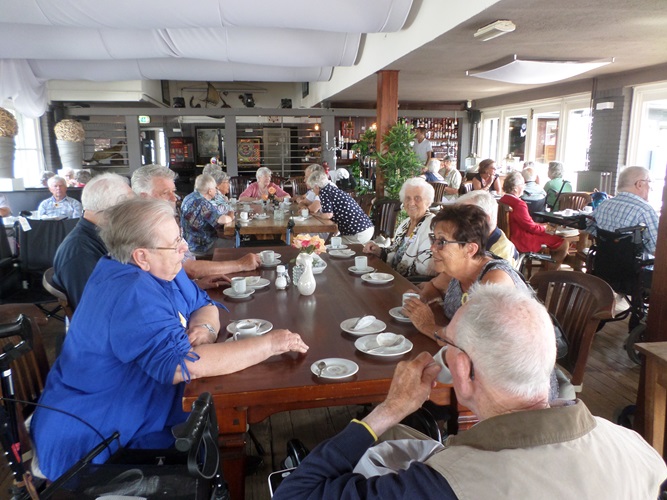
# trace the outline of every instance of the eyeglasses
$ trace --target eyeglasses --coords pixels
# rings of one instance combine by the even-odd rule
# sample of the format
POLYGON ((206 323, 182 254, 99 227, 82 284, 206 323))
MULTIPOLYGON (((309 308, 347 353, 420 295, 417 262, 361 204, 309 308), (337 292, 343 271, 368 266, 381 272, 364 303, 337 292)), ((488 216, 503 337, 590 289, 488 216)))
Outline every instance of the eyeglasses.
MULTIPOLYGON (((467 356, 470 360, 471 367, 469 376, 472 381, 475 377, 474 372, 474 366, 473 361, 469 354, 464 350, 457 345, 446 338, 442 336, 438 335, 437 330, 434 334, 435 339, 459 350, 467 356)), ((443 355, 443 361, 445 358, 443 355)), ((446 365, 446 360, 445 363, 446 365)))
POLYGON ((177 238, 175 247, 152 247, 148 249, 157 250, 171 250, 178 254, 181 249, 183 244, 186 243, 182 235, 182 234, 177 238))
POLYGON ((431 246, 435 246, 437 250, 442 250, 446 244, 455 244, 464 245, 468 242, 460 241, 453 241, 447 240, 443 238, 436 238, 432 232, 428 235, 431 246))
POLYGON ((650 184, 652 181, 652 179, 641 179, 635 182, 637 183, 634 184, 637 184, 641 182, 645 182, 650 184))

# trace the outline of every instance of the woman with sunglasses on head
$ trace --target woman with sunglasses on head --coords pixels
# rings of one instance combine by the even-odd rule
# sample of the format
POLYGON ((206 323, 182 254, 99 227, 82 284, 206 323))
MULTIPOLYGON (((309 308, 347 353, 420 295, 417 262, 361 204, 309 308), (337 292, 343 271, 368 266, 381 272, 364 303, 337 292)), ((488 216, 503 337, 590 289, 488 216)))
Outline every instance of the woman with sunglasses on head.
POLYGON ((380 257, 399 273, 406 277, 418 275, 435 276, 436 272, 432 263, 429 235, 432 220, 434 216, 429 210, 435 195, 434 188, 422 178, 412 178, 405 181, 399 193, 399 197, 408 216, 397 228, 391 247, 383 248, 371 241, 364 246, 363 253, 370 253, 380 257))
MULTIPOLYGON (((512 266, 509 262, 484 251, 490 230, 487 215, 479 206, 454 204, 444 207, 432 220, 433 231, 430 235, 432 257, 434 269, 441 274, 436 278, 439 283, 449 283, 443 288, 444 316, 448 322, 459 308, 466 302, 468 290, 476 283, 495 283, 512 287, 529 289, 523 278, 512 266)), ((404 306, 405 313, 420 332, 431 338, 435 338, 434 332, 444 326, 437 324, 431 307, 418 299, 409 299, 404 306)))

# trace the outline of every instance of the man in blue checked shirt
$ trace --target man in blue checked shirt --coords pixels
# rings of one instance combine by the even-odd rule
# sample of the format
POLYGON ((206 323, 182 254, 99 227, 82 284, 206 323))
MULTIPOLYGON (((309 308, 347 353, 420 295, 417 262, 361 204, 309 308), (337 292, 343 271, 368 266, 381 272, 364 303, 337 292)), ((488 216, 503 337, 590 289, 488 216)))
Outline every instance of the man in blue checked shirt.
POLYGON ((48 179, 48 187, 53 196, 41 202, 38 208, 38 213, 39 217, 53 217, 80 218, 82 214, 82 206, 80 202, 73 198, 66 196, 67 190, 67 184, 65 179, 59 176, 54 176, 48 179))
POLYGON ((648 254, 655 254, 657 238, 659 215, 647 201, 649 195, 651 179, 649 170, 643 167, 633 166, 623 170, 618 177, 617 196, 606 200, 600 204, 593 214, 593 219, 588 222, 587 231, 594 236, 598 228, 607 231, 614 231, 620 228, 629 227, 644 224, 647 229, 643 232, 644 248, 648 254))

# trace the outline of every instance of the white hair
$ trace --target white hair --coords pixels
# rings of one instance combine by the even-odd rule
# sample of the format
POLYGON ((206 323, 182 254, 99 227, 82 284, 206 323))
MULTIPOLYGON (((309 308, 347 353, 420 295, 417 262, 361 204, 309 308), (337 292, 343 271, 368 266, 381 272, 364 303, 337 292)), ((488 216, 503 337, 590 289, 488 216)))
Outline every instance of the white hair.
POLYGON ((433 202, 435 197, 435 192, 434 187, 430 184, 424 179, 420 177, 414 177, 406 180, 402 186, 399 193, 399 198, 402 203, 405 197, 405 192, 407 188, 412 187, 418 187, 421 191, 421 195, 424 200, 429 207, 433 202))
POLYGON ((547 396, 550 388, 550 380, 556 358, 556 345, 553 325, 545 307, 536 300, 528 291, 497 284, 475 284, 469 291, 470 300, 456 313, 457 319, 453 342, 468 354, 477 373, 491 386, 510 395, 528 400, 547 396))
POLYGON ((132 252, 138 248, 153 248, 159 244, 159 231, 161 226, 170 220, 174 222, 174 208, 166 201, 149 198, 136 197, 127 200, 111 208, 105 212, 107 224, 100 228, 100 235, 113 259, 124 264, 132 261, 132 252))
POLYGON ((194 186, 196 191, 202 194, 209 190, 211 188, 215 188, 217 185, 216 181, 213 176, 206 174, 202 174, 196 177, 194 186))
POLYGON ((66 187, 67 186, 67 182, 65 178, 58 175, 54 175, 49 178, 46 184, 50 187, 58 183, 64 183, 66 187))
POLYGON ((526 182, 533 181, 537 178, 537 174, 536 173, 532 167, 524 167, 522 171, 521 172, 523 177, 526 182))
POLYGON ((460 204, 464 204, 475 205, 481 208, 486 213, 489 220, 490 229, 493 230, 497 227, 498 209, 498 204, 495 198, 488 191, 482 190, 474 190, 460 196, 455 203, 460 204))
POLYGON ((434 173, 438 172, 441 168, 441 163, 438 159, 434 158, 433 158, 429 160, 427 164, 427 168, 430 172, 434 173))
POLYGON ((110 173, 105 173, 95 177, 88 182, 83 189, 81 196, 81 202, 84 210, 97 211, 104 211, 116 205, 129 197, 132 192, 129 188, 129 180, 121 175, 110 173))
POLYGON ((261 167, 257 170, 256 175, 256 179, 258 180, 262 177, 267 176, 271 177, 272 175, 272 170, 266 167, 261 167))
POLYGON ((316 187, 323 188, 328 184, 329 180, 325 172, 323 171, 314 171, 308 178, 306 182, 309 187, 316 187))
POLYGON ((551 161, 548 165, 548 177, 551 179, 560 178, 563 174, 563 163, 556 161, 551 161))
POLYGON ((209 164, 205 165, 202 171, 202 174, 206 174, 212 176, 215 180, 216 184, 220 184, 228 178, 227 174, 223 172, 221 166, 217 164, 213 164, 209 163, 209 164))
POLYGON ((164 166, 155 164, 149 164, 141 167, 134 171, 131 178, 131 187, 137 195, 145 194, 149 195, 153 189, 153 179, 159 177, 168 179, 174 181, 177 176, 175 172, 164 166))

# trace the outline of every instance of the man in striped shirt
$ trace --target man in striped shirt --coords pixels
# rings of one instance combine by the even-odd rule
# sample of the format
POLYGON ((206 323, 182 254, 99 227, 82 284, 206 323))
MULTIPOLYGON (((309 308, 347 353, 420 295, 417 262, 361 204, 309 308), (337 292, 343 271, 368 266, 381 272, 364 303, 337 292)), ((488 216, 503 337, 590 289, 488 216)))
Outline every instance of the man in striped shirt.
POLYGON ((659 215, 647 201, 649 195, 651 179, 649 170, 643 167, 633 166, 623 170, 618 177, 617 196, 606 200, 600 204, 593 214, 593 218, 588 223, 587 231, 595 237, 597 228, 608 231, 614 231, 620 228, 629 227, 644 224, 647 228, 643 233, 644 250, 649 254, 655 253, 657 239, 659 215))

